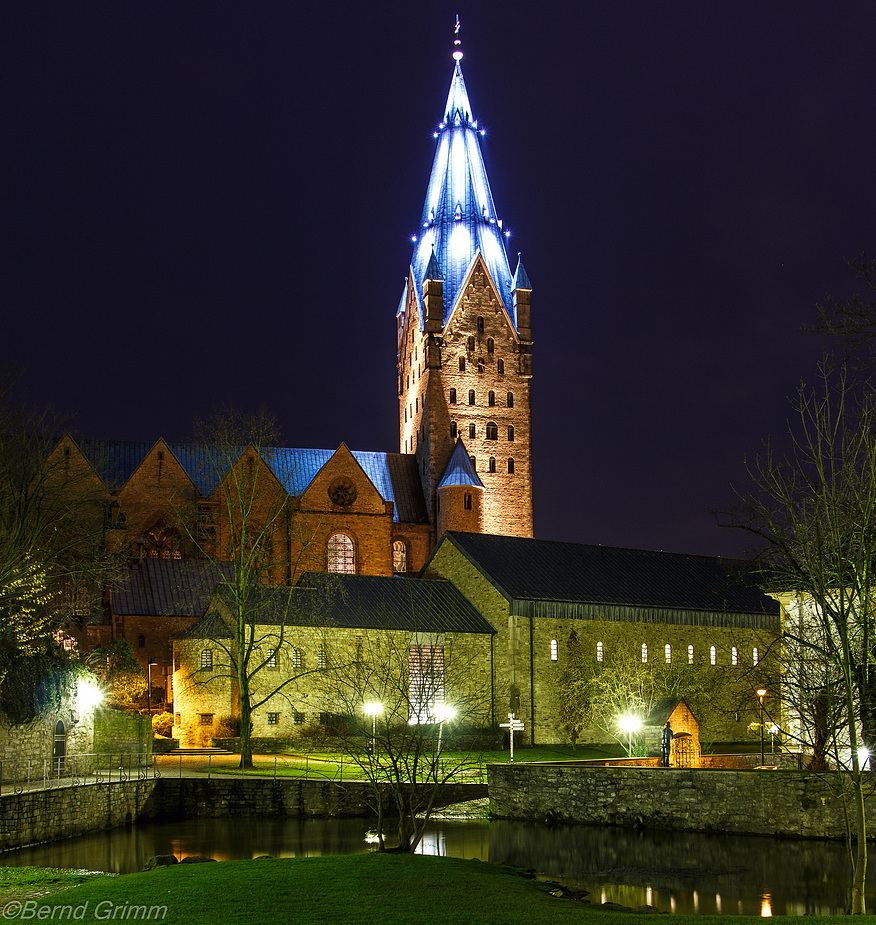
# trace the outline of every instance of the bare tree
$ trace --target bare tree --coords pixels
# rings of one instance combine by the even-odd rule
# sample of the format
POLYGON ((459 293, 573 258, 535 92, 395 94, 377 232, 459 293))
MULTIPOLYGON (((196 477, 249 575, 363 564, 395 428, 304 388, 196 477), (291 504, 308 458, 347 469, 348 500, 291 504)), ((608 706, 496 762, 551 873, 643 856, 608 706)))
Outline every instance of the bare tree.
POLYGON ((811 705, 808 723, 819 752, 849 748, 852 787, 852 828, 856 844, 851 894, 851 912, 864 913, 864 886, 867 862, 865 799, 866 793, 859 748, 876 744, 876 631, 873 570, 876 563, 876 392, 866 383, 852 388, 847 369, 824 363, 817 389, 801 385, 795 400, 789 451, 779 456, 770 443, 749 468, 753 488, 743 493, 728 525, 747 531, 761 542, 760 564, 773 588, 807 603, 796 624, 786 623, 788 650, 794 659, 789 672, 796 685, 798 700, 811 705))
POLYGON ((467 773, 476 763, 476 748, 489 721, 488 652, 482 637, 463 633, 418 633, 390 628, 360 631, 354 662, 338 669, 331 664, 321 678, 320 702, 344 719, 340 729, 345 751, 371 786, 371 805, 377 818, 377 833, 380 850, 413 852, 421 841, 442 785, 467 773), (386 847, 389 826, 395 826, 395 846, 386 847))
POLYGON ((816 306, 816 320, 810 331, 840 338, 845 343, 849 357, 853 358, 868 370, 872 369, 874 339, 876 335, 876 261, 863 256, 846 261, 851 271, 863 285, 863 292, 844 300, 828 296, 823 305, 816 306))

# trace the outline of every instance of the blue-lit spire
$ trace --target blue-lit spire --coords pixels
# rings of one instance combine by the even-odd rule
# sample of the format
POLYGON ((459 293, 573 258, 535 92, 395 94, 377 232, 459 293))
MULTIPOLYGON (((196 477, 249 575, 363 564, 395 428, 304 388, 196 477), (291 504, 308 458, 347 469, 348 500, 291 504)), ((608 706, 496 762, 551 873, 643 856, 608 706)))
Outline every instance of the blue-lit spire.
POLYGON ((477 136, 481 131, 473 115, 460 65, 462 54, 456 39, 455 64, 443 119, 435 133, 437 147, 412 261, 413 278, 420 294, 432 260, 436 258, 444 276, 443 299, 445 324, 476 257, 481 254, 512 322, 516 324, 511 296, 511 274, 505 246, 502 223, 497 216, 477 136))

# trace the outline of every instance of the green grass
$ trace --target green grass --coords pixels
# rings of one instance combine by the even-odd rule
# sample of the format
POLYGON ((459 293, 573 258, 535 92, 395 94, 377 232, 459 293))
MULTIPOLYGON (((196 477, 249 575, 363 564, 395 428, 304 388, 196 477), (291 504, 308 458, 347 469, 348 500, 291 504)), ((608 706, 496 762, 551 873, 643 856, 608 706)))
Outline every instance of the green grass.
POLYGON ((81 884, 96 878, 105 878, 106 874, 34 867, 20 867, 4 868, 0 867, 0 899, 11 891, 35 893, 42 891, 63 889, 81 884))
MULTIPOLYGON (((591 909, 586 903, 550 896, 549 885, 519 876, 512 868, 475 861, 425 856, 365 854, 328 857, 239 861, 174 866, 147 872, 94 880, 56 895, 38 899, 36 913, 30 918, 52 920, 53 907, 85 907, 84 912, 56 910, 54 918, 91 922, 133 919, 187 925, 293 922, 347 925, 358 922, 385 925, 524 925, 574 922, 593 914, 601 925, 635 922, 626 914, 591 909), (137 905, 148 908, 135 915, 137 905)), ((673 925, 728 924, 728 916, 673 916, 673 925)), ((733 925, 754 925, 760 917, 732 917, 733 925)), ((24 919, 12 909, 5 912, 8 919, 24 919)), ((0 889, 0 906, 7 905, 0 889)))

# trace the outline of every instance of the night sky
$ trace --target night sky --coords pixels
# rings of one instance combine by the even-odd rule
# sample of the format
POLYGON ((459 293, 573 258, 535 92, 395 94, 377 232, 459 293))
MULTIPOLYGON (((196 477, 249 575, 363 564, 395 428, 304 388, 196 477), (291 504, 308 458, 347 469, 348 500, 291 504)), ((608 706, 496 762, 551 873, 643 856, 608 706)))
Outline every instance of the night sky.
POLYGON ((801 331, 827 293, 845 296, 855 287, 845 259, 876 252, 875 6, 869 2, 557 2, 308 4, 286 2, 58 3, 12 0, 2 13, 2 358, 22 365, 21 396, 69 412, 80 434, 111 439, 186 440, 194 422, 227 401, 274 410, 290 446, 398 451, 395 314, 410 258, 451 73, 453 18, 461 15, 465 78, 475 115, 489 131, 482 145, 498 213, 509 230, 512 269, 519 250, 533 285, 535 520, 539 538, 727 555, 743 551, 745 537, 717 527, 710 510, 733 500, 732 484, 745 485, 744 459, 785 428, 789 398, 801 376, 811 376, 825 341, 801 331))

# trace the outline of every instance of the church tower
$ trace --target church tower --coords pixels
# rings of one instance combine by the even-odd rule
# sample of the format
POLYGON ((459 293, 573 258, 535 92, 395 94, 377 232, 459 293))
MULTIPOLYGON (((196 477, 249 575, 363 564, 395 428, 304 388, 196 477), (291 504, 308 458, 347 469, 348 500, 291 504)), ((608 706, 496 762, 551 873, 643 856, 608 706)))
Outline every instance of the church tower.
POLYGON ((472 472, 464 480, 480 484, 474 493, 482 508, 476 519, 485 533, 531 537, 533 532, 530 393, 531 373, 530 282, 519 258, 513 275, 509 267, 502 220, 497 216, 479 145, 483 133, 473 115, 461 69, 462 53, 457 39, 450 88, 442 120, 434 133, 437 146, 411 265, 397 315, 400 452, 415 454, 436 542, 442 525, 475 522, 465 511, 444 511, 440 505, 459 505, 472 496, 472 491, 448 491, 449 481, 458 481, 460 451, 468 456, 472 472))

